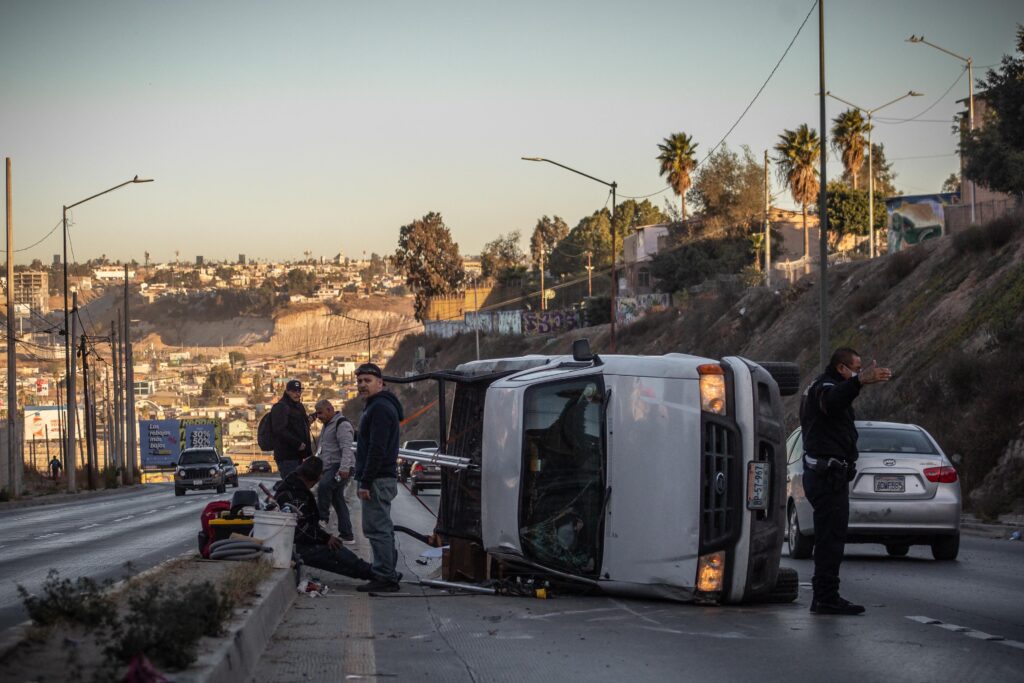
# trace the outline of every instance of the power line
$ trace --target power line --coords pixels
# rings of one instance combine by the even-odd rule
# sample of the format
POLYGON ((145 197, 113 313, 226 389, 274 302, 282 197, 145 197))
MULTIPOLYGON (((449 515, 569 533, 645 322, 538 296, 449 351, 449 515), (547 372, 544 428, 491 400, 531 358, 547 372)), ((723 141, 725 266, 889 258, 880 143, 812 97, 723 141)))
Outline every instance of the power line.
POLYGON ((966 72, 966 67, 963 68, 958 76, 942 95, 939 96, 933 103, 913 117, 902 119, 896 119, 885 117, 874 117, 874 120, 889 125, 896 125, 915 121, 939 104, 960 81, 966 72))
MULTIPOLYGON (((743 119, 763 92, 779 68, 806 24, 817 5, 817 0, 814 0, 807 14, 788 45, 768 76, 736 121, 732 125, 721 139, 694 168, 695 169, 699 167, 710 158, 713 153, 722 145, 743 119)), ((643 199, 663 193, 671 187, 666 187, 661 190, 645 195, 637 196, 621 195, 629 199, 643 199)))
MULTIPOLYGON (((32 249, 40 244, 53 234, 58 227, 60 227, 62 220, 60 220, 45 236, 36 242, 29 246, 19 249, 15 249, 13 253, 20 253, 32 249)), ((0 253, 7 253, 6 249, 0 249, 0 253)))

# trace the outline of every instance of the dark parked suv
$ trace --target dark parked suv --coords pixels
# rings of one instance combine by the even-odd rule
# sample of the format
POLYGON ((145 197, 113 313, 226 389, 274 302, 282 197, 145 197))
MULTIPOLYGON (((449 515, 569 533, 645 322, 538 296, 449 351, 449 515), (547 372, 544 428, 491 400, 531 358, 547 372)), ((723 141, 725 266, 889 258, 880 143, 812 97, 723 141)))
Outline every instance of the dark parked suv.
POLYGON ((217 493, 224 493, 226 489, 226 477, 219 453, 214 448, 192 448, 182 451, 176 466, 174 475, 175 495, 180 496, 184 495, 186 490, 215 489, 217 493))

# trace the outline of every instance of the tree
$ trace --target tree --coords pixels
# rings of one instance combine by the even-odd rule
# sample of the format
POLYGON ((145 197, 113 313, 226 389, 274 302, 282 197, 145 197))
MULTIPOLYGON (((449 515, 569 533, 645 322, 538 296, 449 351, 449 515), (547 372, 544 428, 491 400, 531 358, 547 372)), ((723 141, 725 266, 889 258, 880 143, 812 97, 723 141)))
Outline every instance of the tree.
MULTIPOLYGON (((872 153, 871 165, 874 178, 873 192, 884 197, 895 196, 900 194, 895 185, 896 174, 892 171, 892 163, 886 160, 884 145, 879 143, 872 143, 871 147, 872 153)), ((842 178, 844 181, 867 190, 868 186, 868 167, 866 163, 859 170, 855 185, 852 178, 845 170, 842 178)))
POLYGON ((440 213, 430 212, 419 219, 401 227, 398 245, 392 261, 406 279, 406 283, 415 293, 415 319, 423 321, 429 298, 454 293, 461 289, 465 276, 462 259, 457 245, 452 239, 440 213))
POLYGON ((964 174, 973 181, 993 190, 1007 193, 1021 199, 1024 195, 1024 125, 1020 124, 1024 116, 1024 25, 1019 24, 1017 30, 1017 56, 1006 55, 1002 58, 1000 70, 990 69, 980 83, 988 109, 982 126, 973 131, 964 131, 959 149, 965 161, 964 174))
MULTIPOLYGON (((854 189, 842 181, 830 181, 827 186, 826 203, 828 217, 829 241, 834 249, 842 238, 845 234, 868 235, 868 191, 854 189)), ((887 215, 884 197, 876 192, 874 196, 874 221, 876 230, 886 229, 887 215)))
POLYGON ((833 119, 832 136, 832 146, 835 151, 840 154, 846 175, 852 179, 853 189, 857 189, 857 176, 864 161, 867 145, 865 136, 868 131, 868 125, 859 109, 848 109, 837 116, 833 119))
POLYGON ((387 269, 384 259, 376 253, 371 253, 370 261, 368 266, 360 271, 360 276, 364 286, 369 286, 376 279, 384 275, 387 269))
POLYGON ((617 205, 613 222, 616 232, 617 243, 621 246, 625 237, 632 233, 635 228, 643 226, 661 224, 669 222, 669 217, 667 216, 647 199, 639 202, 633 199, 629 199, 617 205))
POLYGON ((245 353, 238 351, 230 351, 228 355, 229 359, 229 362, 232 367, 236 366, 245 366, 247 359, 245 353))
POLYGON ((804 234, 804 259, 809 262, 810 252, 807 219, 808 204, 814 201, 818 194, 820 187, 816 165, 820 150, 820 139, 815 130, 810 128, 805 124, 801 124, 796 130, 785 129, 774 149, 779 153, 776 159, 778 178, 789 188, 794 200, 801 205, 804 234))
POLYGON ((539 269, 542 258, 549 261, 552 252, 558 244, 562 240, 569 234, 569 228, 565 221, 557 215, 551 218, 545 215, 538 220, 531 237, 530 244, 530 252, 531 262, 535 270, 539 269))
POLYGON ((743 234, 715 238, 687 239, 684 234, 673 233, 671 248, 655 255, 651 263, 651 275, 658 280, 658 289, 667 292, 679 291, 689 286, 698 284, 715 275, 740 273, 754 259, 754 250, 751 240, 743 234))
POLYGON ((686 221, 686 205, 685 196, 692 183, 690 175, 696 166, 695 151, 698 145, 692 141, 692 137, 682 132, 671 134, 658 146, 660 153, 657 158, 660 163, 659 175, 667 176, 668 183, 680 198, 682 220, 686 221))
POLYGON ((586 253, 590 251, 592 265, 596 268, 611 266, 611 218, 608 209, 602 209, 582 219, 578 223, 560 243, 552 255, 547 268, 554 277, 583 272, 587 263, 586 253))
POLYGON ((300 268, 293 268, 287 273, 286 282, 289 295, 293 295, 298 294, 306 296, 312 296, 316 283, 316 277, 314 273, 300 268))
POLYGON ((723 144, 721 148, 711 155, 695 176, 688 198, 697 208, 708 228, 715 229, 746 227, 761 220, 764 209, 764 184, 763 169, 747 146, 743 146, 743 158, 723 144))
POLYGON ((941 191, 943 193, 952 193, 959 194, 961 187, 960 178, 956 173, 951 173, 942 184, 941 191))
POLYGON ((238 380, 238 374, 227 365, 215 365, 209 372, 204 382, 202 389, 202 396, 206 398, 217 398, 234 388, 238 380))
POLYGON ((522 264, 525 257, 520 245, 521 235, 520 231, 516 230, 499 236, 494 240, 485 244, 481 253, 481 267, 483 276, 500 279, 510 271, 515 269, 522 264))

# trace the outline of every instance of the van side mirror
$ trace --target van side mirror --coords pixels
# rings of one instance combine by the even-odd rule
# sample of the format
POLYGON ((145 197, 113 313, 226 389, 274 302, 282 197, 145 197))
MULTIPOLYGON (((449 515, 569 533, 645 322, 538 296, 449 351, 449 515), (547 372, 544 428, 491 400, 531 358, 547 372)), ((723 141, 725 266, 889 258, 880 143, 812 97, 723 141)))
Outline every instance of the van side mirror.
POLYGON ((589 362, 594 360, 594 355, 591 351, 588 339, 583 338, 573 341, 572 348, 572 354, 574 361, 589 362))

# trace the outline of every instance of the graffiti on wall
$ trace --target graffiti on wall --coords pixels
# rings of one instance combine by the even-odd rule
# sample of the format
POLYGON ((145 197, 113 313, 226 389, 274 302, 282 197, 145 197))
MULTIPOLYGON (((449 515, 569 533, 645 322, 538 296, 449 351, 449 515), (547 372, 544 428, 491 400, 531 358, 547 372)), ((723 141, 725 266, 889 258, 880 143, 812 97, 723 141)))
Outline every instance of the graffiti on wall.
POLYGON ((658 311, 666 309, 671 304, 671 296, 667 293, 651 293, 647 294, 641 294, 634 297, 621 297, 616 300, 617 323, 627 325, 632 323, 650 311, 658 311))
POLYGON ((945 234, 945 224, 944 207, 954 202, 958 195, 954 193, 891 197, 886 200, 888 219, 888 251, 892 253, 908 246, 912 246, 926 240, 936 238, 945 234))
POLYGON ((522 311, 522 333, 527 335, 534 334, 542 334, 559 333, 580 328, 580 316, 578 311, 570 310, 557 310, 555 311, 522 311))

